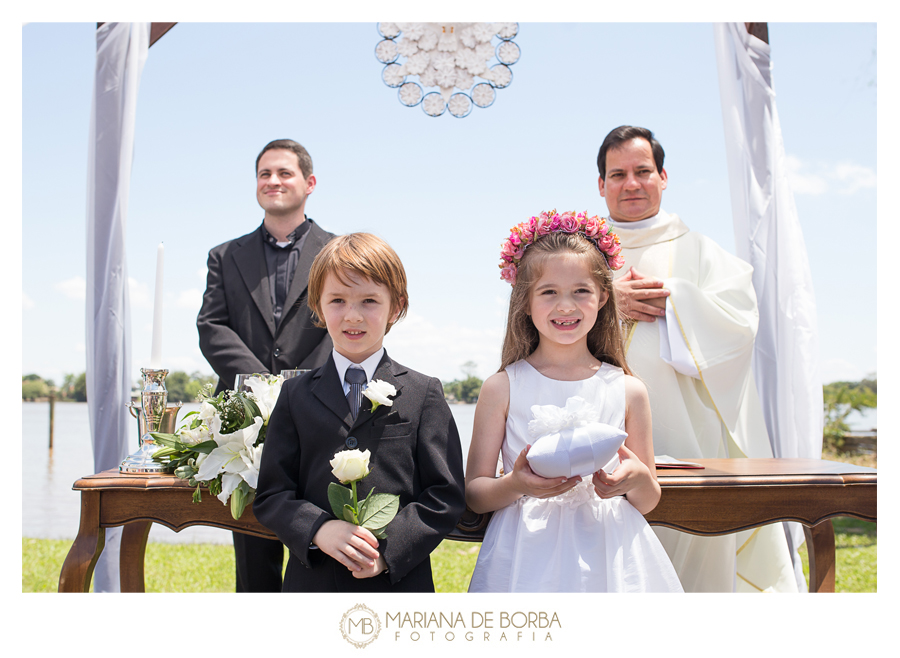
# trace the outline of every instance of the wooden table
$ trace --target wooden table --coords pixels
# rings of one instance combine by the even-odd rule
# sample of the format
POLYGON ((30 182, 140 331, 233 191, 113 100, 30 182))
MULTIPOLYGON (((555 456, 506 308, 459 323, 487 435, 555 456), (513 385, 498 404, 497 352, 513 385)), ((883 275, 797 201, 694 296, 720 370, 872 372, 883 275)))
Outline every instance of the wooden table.
MULTIPOLYGON (((721 535, 780 521, 797 521, 804 525, 808 548, 811 592, 833 592, 835 574, 833 516, 849 516, 875 522, 877 518, 877 470, 838 462, 802 459, 696 459, 705 469, 659 469, 658 478, 664 493, 659 504, 646 518, 651 525, 661 525, 697 535, 721 535)), ((82 495, 79 533, 64 562, 59 581, 59 592, 88 592, 93 570, 104 544, 105 528, 123 526, 120 554, 120 583, 122 592, 144 592, 144 554, 151 523, 157 522, 177 532, 190 525, 205 525, 235 530, 259 537, 274 538, 273 534, 257 522, 249 507, 238 522, 231 517, 230 508, 204 490, 202 503, 191 503, 192 486, 172 476, 143 476, 107 471, 78 480, 72 487, 82 495)), ((467 511, 449 538, 461 541, 481 541, 488 517, 467 511)))

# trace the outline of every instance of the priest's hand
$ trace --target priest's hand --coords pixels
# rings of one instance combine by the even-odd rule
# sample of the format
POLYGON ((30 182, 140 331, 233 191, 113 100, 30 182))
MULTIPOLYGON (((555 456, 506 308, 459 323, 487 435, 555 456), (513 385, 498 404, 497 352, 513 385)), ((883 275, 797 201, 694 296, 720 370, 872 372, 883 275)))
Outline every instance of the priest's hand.
POLYGON ((617 304, 624 314, 631 319, 647 322, 653 322, 658 317, 665 315, 665 299, 670 295, 670 291, 664 288, 661 280, 643 275, 632 266, 625 275, 613 282, 615 288, 617 304))

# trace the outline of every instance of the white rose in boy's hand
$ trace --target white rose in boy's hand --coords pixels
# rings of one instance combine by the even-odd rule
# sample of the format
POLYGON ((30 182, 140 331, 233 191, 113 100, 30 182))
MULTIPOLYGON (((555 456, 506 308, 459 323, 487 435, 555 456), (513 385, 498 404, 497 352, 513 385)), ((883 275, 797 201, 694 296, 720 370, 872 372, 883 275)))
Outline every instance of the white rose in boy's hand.
POLYGON ((332 473, 338 480, 344 484, 360 480, 368 475, 370 454, 369 450, 362 451, 355 449, 342 451, 336 454, 334 458, 329 462, 332 467, 332 473))
POLYGON ((389 383, 382 380, 372 380, 362 394, 372 402, 372 407, 371 411, 373 412, 377 409, 379 405, 392 406, 393 400, 389 399, 389 396, 394 396, 397 392, 395 387, 389 383))

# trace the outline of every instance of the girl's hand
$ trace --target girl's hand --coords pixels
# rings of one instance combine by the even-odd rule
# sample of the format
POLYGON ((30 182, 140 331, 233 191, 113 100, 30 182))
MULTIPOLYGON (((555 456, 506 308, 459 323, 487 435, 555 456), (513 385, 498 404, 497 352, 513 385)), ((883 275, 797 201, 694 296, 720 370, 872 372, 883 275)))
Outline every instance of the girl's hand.
POLYGON ((559 495, 569 490, 582 481, 581 477, 567 478, 563 477, 553 478, 544 478, 534 472, 527 460, 527 454, 531 445, 527 445, 525 449, 519 454, 514 465, 513 471, 509 476, 515 490, 522 494, 537 498, 547 498, 559 495))
POLYGON ((633 490, 646 487, 653 482, 653 477, 648 467, 627 447, 623 445, 618 452, 620 464, 611 475, 601 469, 593 474, 592 481, 595 491, 600 498, 607 499, 622 495, 626 495, 633 490))
POLYGON ((366 577, 377 575, 384 567, 372 573, 379 560, 384 563, 378 550, 378 541, 368 529, 340 520, 334 519, 325 522, 318 530, 313 538, 313 543, 330 556, 348 568, 355 576, 366 577))

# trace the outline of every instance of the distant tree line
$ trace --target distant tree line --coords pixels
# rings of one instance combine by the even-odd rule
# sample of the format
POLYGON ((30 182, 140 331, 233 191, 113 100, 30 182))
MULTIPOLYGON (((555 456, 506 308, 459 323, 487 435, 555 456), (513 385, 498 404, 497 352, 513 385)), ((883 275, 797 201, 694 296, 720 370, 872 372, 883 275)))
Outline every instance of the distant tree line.
MULTIPOLYGON (((77 375, 73 374, 65 374, 62 385, 57 387, 53 380, 46 380, 35 374, 26 375, 22 377, 22 400, 48 399, 52 393, 57 400, 83 402, 87 401, 85 372, 77 375)), ((195 372, 190 374, 180 371, 172 371, 167 375, 165 383, 168 394, 168 402, 194 402, 202 387, 208 383, 215 385, 218 378, 214 375, 210 376, 195 372)), ((139 391, 143 386, 142 379, 136 379, 133 385, 134 390, 139 391)))
POLYGON ((834 450, 840 449, 843 445, 845 435, 851 431, 845 419, 854 411, 860 412, 866 408, 877 408, 877 378, 874 374, 858 382, 834 382, 823 386, 824 410, 824 422, 823 443, 825 447, 834 450))
POLYGON ((468 403, 475 403, 478 399, 483 381, 474 374, 478 365, 473 362, 469 361, 461 366, 465 378, 443 383, 445 397, 448 401, 452 401, 468 403))

